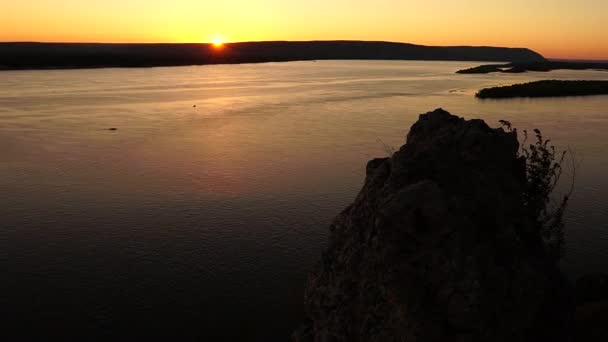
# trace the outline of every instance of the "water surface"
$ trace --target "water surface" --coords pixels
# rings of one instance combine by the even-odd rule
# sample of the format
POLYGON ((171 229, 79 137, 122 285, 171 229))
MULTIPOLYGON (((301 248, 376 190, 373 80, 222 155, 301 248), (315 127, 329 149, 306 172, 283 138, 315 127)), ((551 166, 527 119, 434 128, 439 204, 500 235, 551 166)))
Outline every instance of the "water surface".
POLYGON ((572 276, 608 269, 608 138, 608 96, 480 101, 472 95, 482 87, 545 79, 607 79, 605 71, 556 71, 552 73, 457 75, 453 72, 479 63, 390 61, 322 61, 263 64, 136 69, 114 69, 0 72, 0 267, 3 271, 0 304, 11 325, 48 334, 99 335, 111 338, 167 333, 184 337, 216 337, 257 340, 284 340, 301 318, 302 292, 307 273, 321 256, 331 219, 353 200, 363 182, 365 165, 370 158, 386 156, 384 145, 399 147, 418 114, 440 107, 468 118, 481 118, 494 125, 504 118, 520 129, 539 128, 561 148, 572 147, 578 158, 576 189, 567 218, 568 255, 562 266, 572 276))

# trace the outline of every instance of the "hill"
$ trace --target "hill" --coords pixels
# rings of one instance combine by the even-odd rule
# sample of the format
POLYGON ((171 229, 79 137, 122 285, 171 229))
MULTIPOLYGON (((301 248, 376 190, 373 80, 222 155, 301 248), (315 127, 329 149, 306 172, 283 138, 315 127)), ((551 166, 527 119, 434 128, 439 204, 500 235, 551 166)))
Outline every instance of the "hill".
POLYGON ((75 68, 127 67, 177 66, 192 65, 249 63, 314 60, 430 60, 512 62, 532 62, 545 60, 540 54, 525 48, 479 47, 458 46, 454 47, 438 47, 386 42, 346 41, 318 41, 296 42, 274 41, 272 42, 252 42, 227 44, 219 48, 209 44, 109 44, 87 43, 0 43, 0 70, 75 68))

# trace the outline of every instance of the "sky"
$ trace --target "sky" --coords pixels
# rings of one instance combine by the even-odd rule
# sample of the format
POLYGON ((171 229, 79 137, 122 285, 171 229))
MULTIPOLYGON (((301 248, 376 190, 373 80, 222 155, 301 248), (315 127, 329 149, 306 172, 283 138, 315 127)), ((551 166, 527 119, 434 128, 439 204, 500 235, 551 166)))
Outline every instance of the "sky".
POLYGON ((404 42, 428 45, 462 45, 528 47, 550 58, 599 59, 608 61, 608 0, 340 0, 310 0, 302 1, 280 0, 13 0, 0 0, 0 41, 87 42, 210 42, 218 36, 226 42, 276 40, 374 40, 404 42))

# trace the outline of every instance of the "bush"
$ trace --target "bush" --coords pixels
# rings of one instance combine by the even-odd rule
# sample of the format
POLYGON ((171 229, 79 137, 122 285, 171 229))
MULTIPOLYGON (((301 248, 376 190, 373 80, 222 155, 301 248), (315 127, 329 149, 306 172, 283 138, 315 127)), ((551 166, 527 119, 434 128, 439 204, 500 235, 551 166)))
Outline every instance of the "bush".
MULTIPOLYGON (((567 151, 557 152, 555 146, 550 145, 550 140, 545 140, 540 130, 534 129, 534 143, 526 145, 529 137, 528 132, 524 130, 524 138, 519 154, 525 161, 526 180, 523 195, 523 203, 527 214, 534 225, 535 230, 539 235, 548 254, 557 262, 564 254, 564 225, 563 218, 573 189, 576 170, 572 152, 569 153, 572 161, 572 182, 566 194, 559 196, 554 195, 554 191, 559 182, 562 175, 564 162, 567 155, 567 151)), ((508 121, 500 121, 507 131, 515 131, 508 121)))

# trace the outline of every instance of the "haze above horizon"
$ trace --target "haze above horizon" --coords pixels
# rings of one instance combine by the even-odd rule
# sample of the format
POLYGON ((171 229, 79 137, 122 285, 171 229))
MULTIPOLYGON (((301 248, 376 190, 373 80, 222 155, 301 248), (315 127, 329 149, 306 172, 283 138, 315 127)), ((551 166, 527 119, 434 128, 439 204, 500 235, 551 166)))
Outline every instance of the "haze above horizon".
POLYGON ((428 45, 459 45, 525 47, 532 49, 550 58, 593 59, 608 60, 608 23, 605 19, 608 12, 608 2, 601 0, 539 0, 532 2, 524 0, 500 1, 464 0, 457 3, 438 0, 375 0, 341 0, 331 1, 311 0, 298 4, 277 0, 246 1, 240 0, 213 2, 190 0, 175 0, 170 2, 159 0, 133 0, 129 1, 107 0, 103 2, 76 0, 32 0, 19 2, 6 2, 0 5, 0 41, 81 42, 189 42, 200 43, 220 40, 228 42, 282 40, 364 40, 389 41, 428 45))

